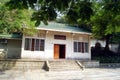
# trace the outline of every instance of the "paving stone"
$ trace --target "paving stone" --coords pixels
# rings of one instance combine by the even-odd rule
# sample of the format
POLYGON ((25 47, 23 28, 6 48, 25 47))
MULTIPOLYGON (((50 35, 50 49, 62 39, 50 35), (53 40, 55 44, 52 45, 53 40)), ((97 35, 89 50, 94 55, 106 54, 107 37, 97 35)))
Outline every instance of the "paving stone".
POLYGON ((58 71, 60 72, 56 71, 48 71, 50 72, 39 70, 32 70, 30 69, 29 71, 29 69, 25 71, 16 70, 12 70, 0 71, 0 80, 120 80, 120 68, 88 68, 82 71, 58 71))

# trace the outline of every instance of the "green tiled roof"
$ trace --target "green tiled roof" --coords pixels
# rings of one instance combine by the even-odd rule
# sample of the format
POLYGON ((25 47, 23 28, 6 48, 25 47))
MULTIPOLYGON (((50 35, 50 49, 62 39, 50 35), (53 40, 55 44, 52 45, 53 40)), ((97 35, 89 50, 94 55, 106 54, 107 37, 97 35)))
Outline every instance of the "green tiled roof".
POLYGON ((22 39, 22 35, 18 34, 0 34, 0 38, 11 39, 22 39))
POLYGON ((48 25, 42 24, 44 23, 40 24, 40 27, 39 25, 38 29, 45 30, 57 31, 64 32, 77 33, 90 34, 92 33, 82 28, 78 27, 70 26, 66 24, 58 23, 53 22, 49 22, 48 25))

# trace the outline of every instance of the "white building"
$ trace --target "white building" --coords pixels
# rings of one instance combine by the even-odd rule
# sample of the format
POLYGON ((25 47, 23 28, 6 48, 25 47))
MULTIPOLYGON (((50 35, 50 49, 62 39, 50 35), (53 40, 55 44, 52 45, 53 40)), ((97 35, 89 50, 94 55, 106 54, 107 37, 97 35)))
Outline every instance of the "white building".
POLYGON ((41 24, 38 28, 37 26, 38 32, 38 33, 33 36, 29 36, 23 35, 22 42, 21 58, 31 58, 48 59, 91 59, 90 46, 90 35, 92 34, 80 28, 70 26, 63 24, 51 22, 50 21, 49 25, 45 25, 41 24))

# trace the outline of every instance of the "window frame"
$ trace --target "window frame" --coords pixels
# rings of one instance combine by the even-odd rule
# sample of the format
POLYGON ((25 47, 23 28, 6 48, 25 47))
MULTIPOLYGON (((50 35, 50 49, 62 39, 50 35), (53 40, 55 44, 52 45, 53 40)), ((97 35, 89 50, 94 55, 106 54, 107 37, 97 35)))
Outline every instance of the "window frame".
POLYGON ((29 51, 45 51, 45 39, 37 38, 25 38, 24 46, 24 50, 29 51), (37 50, 36 44, 37 40, 36 42, 37 39, 39 44, 38 47, 38 48, 37 50), (42 50, 41 48, 41 43, 43 39, 43 46, 42 44, 43 48, 42 50), (27 49, 26 47, 28 44, 29 48, 27 49), (30 41, 28 42, 26 44, 26 41, 30 41), (27 39, 29 40, 26 40, 27 39), (32 48, 32 46, 33 46, 33 47, 32 48), (33 50, 33 48, 34 48, 34 49, 33 50))
POLYGON ((76 53, 89 53, 89 42, 86 42, 75 40, 73 42, 73 52, 76 53), (75 45, 75 43, 76 43, 76 44, 75 45), (88 46, 86 46, 86 45, 87 45, 88 46), (76 47, 76 48, 75 49, 75 47, 76 47), (86 48, 87 47, 87 50, 86 48), (79 50, 79 48, 80 48, 80 49, 79 50))

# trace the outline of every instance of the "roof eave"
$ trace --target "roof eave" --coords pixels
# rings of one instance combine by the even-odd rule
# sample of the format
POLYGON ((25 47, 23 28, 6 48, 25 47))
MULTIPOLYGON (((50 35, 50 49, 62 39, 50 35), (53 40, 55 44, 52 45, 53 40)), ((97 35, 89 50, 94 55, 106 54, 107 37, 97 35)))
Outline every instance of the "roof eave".
POLYGON ((42 28, 38 28, 36 29, 40 30, 53 31, 61 32, 72 33, 83 34, 92 35, 92 33, 82 32, 69 31, 61 30, 50 29, 42 28))

